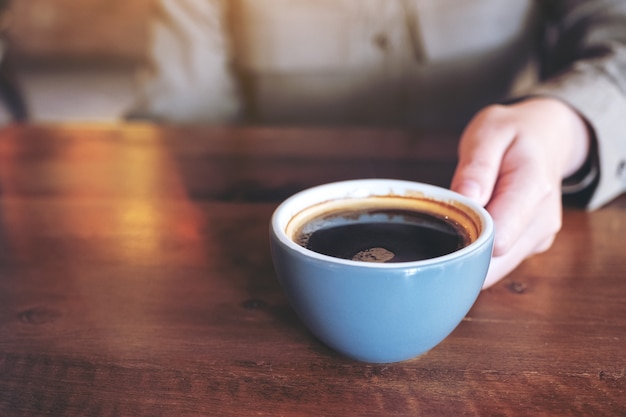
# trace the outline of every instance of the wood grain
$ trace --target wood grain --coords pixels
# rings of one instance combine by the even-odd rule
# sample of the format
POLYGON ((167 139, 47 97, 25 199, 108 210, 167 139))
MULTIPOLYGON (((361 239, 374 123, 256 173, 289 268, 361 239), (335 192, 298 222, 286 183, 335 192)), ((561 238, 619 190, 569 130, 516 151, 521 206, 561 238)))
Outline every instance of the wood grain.
POLYGON ((422 132, 347 129, 193 128, 142 126, 69 125, 65 126, 11 126, 0 133, 0 416, 418 416, 580 416, 626 416, 626 259, 621 241, 626 234, 626 199, 622 198, 595 213, 566 209, 563 230, 551 250, 526 261, 501 283, 482 293, 465 320, 443 343, 419 358, 392 365, 361 364, 339 356, 312 337, 290 309, 276 281, 267 246, 269 217, 279 201, 294 191, 329 180, 376 176, 390 176, 446 184, 454 166, 453 139, 422 132))

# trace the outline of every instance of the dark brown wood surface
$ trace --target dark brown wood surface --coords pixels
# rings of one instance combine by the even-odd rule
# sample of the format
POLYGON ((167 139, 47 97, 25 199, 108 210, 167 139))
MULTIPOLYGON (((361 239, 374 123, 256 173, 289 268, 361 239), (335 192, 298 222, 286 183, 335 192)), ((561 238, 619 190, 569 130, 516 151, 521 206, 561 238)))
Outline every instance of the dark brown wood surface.
POLYGON ((268 223, 272 211, 281 200, 299 189, 328 181, 364 177, 395 177, 448 185, 454 165, 455 144, 449 137, 413 132, 360 129, 185 128, 181 127, 72 125, 64 126, 11 126, 0 132, 0 416, 525 416, 626 416, 626 198, 621 198, 597 212, 566 209, 563 229, 551 250, 528 260, 496 286, 483 292, 466 318, 446 340, 425 355, 402 363, 381 365, 354 362, 332 352, 310 335, 292 312, 275 279, 268 248, 268 223))

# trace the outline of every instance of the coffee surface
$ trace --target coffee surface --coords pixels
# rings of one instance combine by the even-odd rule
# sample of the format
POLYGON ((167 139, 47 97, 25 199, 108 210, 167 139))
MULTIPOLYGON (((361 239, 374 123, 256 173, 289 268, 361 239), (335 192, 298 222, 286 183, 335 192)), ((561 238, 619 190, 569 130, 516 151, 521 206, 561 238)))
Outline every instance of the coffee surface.
POLYGON ((294 240, 303 247, 328 256, 366 262, 407 262, 434 258, 451 253, 467 245, 469 240, 461 226, 443 217, 427 213, 401 209, 373 209, 355 211, 351 210, 328 214, 313 219, 301 227, 294 236, 294 240))

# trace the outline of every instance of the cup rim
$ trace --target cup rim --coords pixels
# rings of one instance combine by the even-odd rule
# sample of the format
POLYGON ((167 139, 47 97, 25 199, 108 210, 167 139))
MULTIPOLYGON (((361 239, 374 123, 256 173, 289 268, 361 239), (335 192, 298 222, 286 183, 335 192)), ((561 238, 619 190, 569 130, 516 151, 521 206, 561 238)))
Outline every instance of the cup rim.
POLYGON ((487 210, 474 201, 460 194, 445 188, 425 183, 413 181, 383 178, 337 181, 319 185, 299 191, 286 199, 274 210, 271 220, 271 227, 273 235, 286 247, 310 259, 327 263, 372 269, 385 269, 416 268, 439 264, 463 257, 488 244, 494 232, 493 220, 487 210), (470 208, 480 221, 480 232, 475 240, 468 245, 449 254, 427 259, 407 262, 383 263, 372 263, 339 258, 321 254, 301 246, 292 240, 286 233, 286 228, 290 219, 303 210, 316 204, 331 200, 342 198, 364 198, 392 194, 397 195, 396 191, 401 189, 406 191, 419 192, 430 198, 444 202, 457 202, 470 208))

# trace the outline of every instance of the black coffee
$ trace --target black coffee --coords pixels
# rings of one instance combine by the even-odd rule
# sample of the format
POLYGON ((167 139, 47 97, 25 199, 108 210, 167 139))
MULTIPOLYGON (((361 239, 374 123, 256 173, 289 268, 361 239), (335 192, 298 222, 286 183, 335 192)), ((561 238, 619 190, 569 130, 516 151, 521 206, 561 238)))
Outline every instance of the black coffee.
POLYGON ((340 258, 368 262, 407 262, 434 258, 451 253, 468 245, 469 239, 462 226, 443 217, 427 213, 401 209, 373 209, 357 211, 349 210, 321 216, 308 222, 296 232, 294 239, 301 246, 322 254, 340 258))

